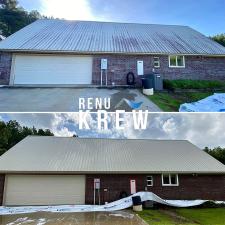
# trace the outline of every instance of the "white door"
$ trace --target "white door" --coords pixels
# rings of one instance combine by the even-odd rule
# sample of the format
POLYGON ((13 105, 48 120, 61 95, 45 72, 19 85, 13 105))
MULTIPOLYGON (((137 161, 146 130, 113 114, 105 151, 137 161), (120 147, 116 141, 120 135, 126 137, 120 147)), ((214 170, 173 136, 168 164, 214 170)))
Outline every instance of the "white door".
POLYGON ((130 186, 131 194, 135 194, 136 192, 136 180, 130 180, 130 186))
POLYGON ((85 204, 85 176, 75 175, 7 175, 5 183, 4 205, 48 205, 71 204, 85 204))
POLYGON ((137 61, 137 74, 140 75, 144 75, 144 62, 142 61, 137 61))
POLYGON ((26 84, 30 85, 57 84, 55 85, 65 84, 92 84, 92 57, 84 56, 73 56, 63 55, 59 56, 55 55, 22 55, 14 54, 13 65, 11 75, 11 84, 20 85, 26 84))

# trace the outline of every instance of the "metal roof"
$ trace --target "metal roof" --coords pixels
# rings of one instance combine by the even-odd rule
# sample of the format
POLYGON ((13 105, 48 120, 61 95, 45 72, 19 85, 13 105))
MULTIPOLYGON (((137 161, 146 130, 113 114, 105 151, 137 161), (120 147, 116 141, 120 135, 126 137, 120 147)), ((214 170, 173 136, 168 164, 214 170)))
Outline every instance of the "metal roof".
POLYGON ((157 140, 131 140, 125 139, 121 140, 115 139, 95 139, 48 137, 43 137, 29 136, 15 146, 2 156, 0 158, 0 172, 11 173, 17 173, 21 172, 28 173, 157 173, 166 172, 189 173, 225 173, 225 166, 210 156, 206 153, 187 141, 157 140))
POLYGON ((139 24, 127 23, 98 22, 82 21, 71 21, 55 19, 45 19, 43 20, 39 20, 33 23, 12 35, 0 43, 0 50, 4 51, 20 51, 43 52, 62 52, 90 54, 93 53, 113 53, 136 54, 173 54, 220 55, 225 55, 225 48, 198 32, 186 26, 170 25, 139 24))

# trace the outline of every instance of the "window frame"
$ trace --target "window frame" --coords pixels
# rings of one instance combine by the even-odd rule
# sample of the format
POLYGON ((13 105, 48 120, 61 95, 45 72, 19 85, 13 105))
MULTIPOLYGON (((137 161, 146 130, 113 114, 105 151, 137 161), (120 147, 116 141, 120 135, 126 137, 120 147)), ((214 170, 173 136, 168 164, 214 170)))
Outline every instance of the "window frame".
POLYGON ((146 186, 148 187, 152 187, 153 185, 153 176, 151 175, 147 176, 146 177, 146 186), (148 184, 149 181, 151 181, 151 185, 148 184), (150 178, 151 177, 151 179, 147 179, 150 178))
POLYGON ((160 57, 153 57, 153 67, 156 68, 160 68, 160 57), (158 66, 155 65, 155 62, 158 63, 158 66), (157 61, 154 60, 157 59, 157 61))
POLYGON ((162 174, 161 176, 162 182, 162 186, 179 186, 179 178, 178 174, 162 174), (171 175, 175 175, 176 177, 176 183, 178 184, 171 184, 171 175), (169 184, 164 184, 164 179, 163 179, 165 175, 169 176, 169 184))
POLYGON ((169 64, 169 68, 185 68, 186 67, 185 60, 185 56, 183 55, 170 55, 168 56, 169 64), (178 57, 182 57, 183 59, 183 66, 179 66, 178 63, 178 57), (171 60, 170 62, 171 57, 176 57, 176 65, 174 66, 175 65, 171 65, 171 60))

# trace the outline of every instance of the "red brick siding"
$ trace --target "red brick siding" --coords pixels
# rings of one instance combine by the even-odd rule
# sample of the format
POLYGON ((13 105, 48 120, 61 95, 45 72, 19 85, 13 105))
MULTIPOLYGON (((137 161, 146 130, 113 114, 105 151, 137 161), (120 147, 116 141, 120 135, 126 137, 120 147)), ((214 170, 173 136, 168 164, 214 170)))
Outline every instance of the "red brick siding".
POLYGON ((4 189, 5 175, 0 175, 0 205, 4 204, 3 203, 3 199, 4 189))
MULTIPOLYGON (((160 56, 160 67, 154 71, 161 73, 165 79, 195 79, 218 80, 225 80, 225 57, 213 57, 191 56, 185 56, 186 68, 169 68, 168 56, 164 55, 165 56, 160 56)), ((152 72, 153 66, 153 57, 155 56, 147 55, 134 56, 130 55, 93 55, 93 62, 92 83, 95 85, 100 85, 100 77, 101 72, 100 67, 100 61, 103 57, 108 59, 108 84, 111 85, 113 81, 117 85, 127 85, 126 76, 128 72, 133 72, 136 78, 137 86, 140 86, 141 82, 140 76, 137 75, 137 60, 144 60, 144 73, 147 74, 152 72)), ((5 85, 9 84, 12 59, 12 53, 5 53, 1 52, 0 55, 0 85, 4 84, 5 85)))
MULTIPOLYGON (((186 200, 200 199, 221 200, 225 200, 225 175, 200 175, 196 176, 190 175, 179 175, 179 187, 163 187, 161 180, 161 175, 153 175, 153 180, 154 184, 153 187, 147 187, 147 190, 156 194, 163 198, 167 199, 186 200)), ((146 175, 86 175, 86 204, 93 204, 93 182, 94 178, 101 178, 101 188, 100 192, 101 196, 101 203, 114 201, 119 199, 121 191, 124 191, 128 194, 130 194, 130 179, 136 179, 137 192, 146 190, 146 175), (104 189, 108 189, 108 191, 104 193, 104 189)))
POLYGON ((161 64, 161 68, 155 70, 163 75, 165 79, 190 79, 209 80, 225 80, 225 57, 213 57, 191 56, 186 56, 185 59, 185 68, 169 68, 169 58, 166 56, 161 56, 160 58, 161 64))
POLYGON ((10 80, 11 65, 12 61, 12 54, 10 53, 0 53, 0 85, 8 85, 10 80))
MULTIPOLYGON (((165 79, 189 79, 212 80, 225 80, 225 57, 213 57, 191 56, 186 56, 185 59, 186 68, 169 68, 169 63, 168 56, 163 56, 158 56, 160 59, 160 68, 155 68, 155 71, 161 73, 165 79)), ((126 85, 126 76, 128 72, 133 72, 135 75, 137 81, 137 85, 140 85, 140 76, 137 75, 137 60, 144 60, 144 74, 152 73, 153 67, 153 56, 133 56, 123 55, 125 56, 117 55, 102 55, 100 56, 94 56, 93 63, 93 84, 98 85, 100 84, 100 62, 101 58, 108 58, 108 80, 110 85, 113 82, 118 85, 126 85)))

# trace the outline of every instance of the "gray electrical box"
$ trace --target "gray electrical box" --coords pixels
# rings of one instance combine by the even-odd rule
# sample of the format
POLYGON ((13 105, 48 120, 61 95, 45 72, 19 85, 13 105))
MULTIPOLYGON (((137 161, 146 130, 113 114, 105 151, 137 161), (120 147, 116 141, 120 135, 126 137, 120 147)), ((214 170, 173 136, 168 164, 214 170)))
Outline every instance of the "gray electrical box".
POLYGON ((108 63, 107 59, 101 59, 101 70, 107 70, 108 68, 108 63))

